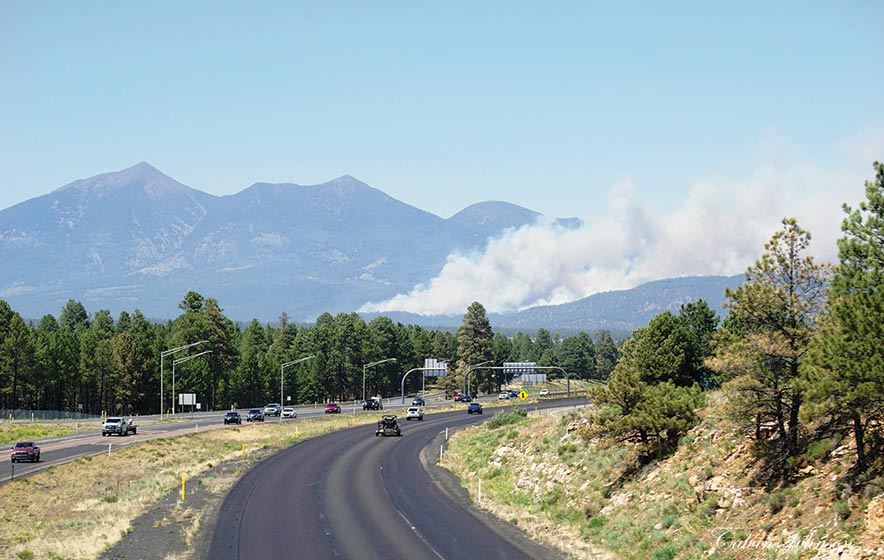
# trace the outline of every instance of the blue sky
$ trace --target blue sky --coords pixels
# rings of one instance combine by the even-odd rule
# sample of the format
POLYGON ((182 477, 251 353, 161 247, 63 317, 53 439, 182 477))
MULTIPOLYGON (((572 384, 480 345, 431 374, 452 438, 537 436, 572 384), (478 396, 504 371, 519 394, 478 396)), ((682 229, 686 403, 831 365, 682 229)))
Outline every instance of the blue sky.
POLYGON ((699 195, 777 197, 787 190, 799 199, 783 199, 747 244, 765 241, 781 217, 810 205, 808 221, 815 226, 812 202, 831 205, 830 192, 843 193, 819 225, 828 241, 836 235, 841 202, 857 203, 874 159, 884 159, 884 2, 464 2, 4 2, 0 22, 0 209, 40 195, 71 181, 146 161, 182 183, 218 195, 235 193, 257 181, 314 184, 348 173, 400 200, 447 218, 471 203, 502 199, 552 216, 600 220, 624 193, 647 215, 683 219, 699 195))

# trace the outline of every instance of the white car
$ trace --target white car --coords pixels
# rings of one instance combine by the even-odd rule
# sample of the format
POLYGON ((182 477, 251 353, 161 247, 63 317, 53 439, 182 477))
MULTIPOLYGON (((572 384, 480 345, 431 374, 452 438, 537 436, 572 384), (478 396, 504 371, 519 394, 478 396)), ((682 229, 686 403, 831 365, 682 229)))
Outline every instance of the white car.
POLYGON ((405 419, 408 420, 416 419, 422 422, 424 415, 422 408, 413 406, 414 407, 409 407, 406 411, 405 419))
POLYGON ((282 409, 281 416, 283 418, 296 418, 296 413, 294 408, 292 407, 285 407, 282 409))
POLYGON ((542 395, 547 395, 549 394, 549 390, 546 388, 542 388, 544 389, 541 389, 539 394, 542 395))
POLYGON ((508 392, 501 392, 498 397, 498 400, 506 400, 510 399, 510 396, 508 392))

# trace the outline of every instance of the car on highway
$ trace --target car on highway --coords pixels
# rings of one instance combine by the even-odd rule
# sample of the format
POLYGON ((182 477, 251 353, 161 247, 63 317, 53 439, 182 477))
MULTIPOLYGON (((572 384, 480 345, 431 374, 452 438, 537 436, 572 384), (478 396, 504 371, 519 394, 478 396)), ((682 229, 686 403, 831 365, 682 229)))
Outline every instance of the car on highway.
POLYGON ((426 405, 426 402, 424 398, 420 397, 414 397, 412 401, 412 406, 418 406, 422 407, 426 405))
POLYGON ((108 417, 102 425, 102 437, 111 435, 128 436, 131 432, 134 436, 137 432, 137 427, 131 419, 127 420, 121 417, 108 417))
POLYGON ((383 410, 383 404, 381 398, 377 397, 371 397, 363 401, 363 410, 383 410))
POLYGON ((498 396, 498 400, 508 400, 512 397, 511 396, 508 392, 501 392, 498 396))
POLYGON ((284 418, 294 418, 296 417, 296 413, 294 408, 292 407, 284 407, 282 410, 281 417, 284 418))
POLYGON ((472 402, 468 405, 467 410, 468 414, 483 414, 482 405, 478 402, 472 402))
POLYGON ((337 403, 330 403, 325 405, 325 414, 340 414, 342 411, 341 406, 337 403))
POLYGON ((230 411, 225 414, 223 421, 225 425, 232 424, 241 424, 242 420, 240 414, 234 411, 230 411))
POLYGON ((265 416, 281 416, 281 405, 277 403, 269 403, 263 408, 263 412, 265 416))
POLYGON ((549 389, 545 388, 541 389, 539 394, 542 395, 547 395, 550 393, 549 389))
POLYGON ((246 418, 247 422, 257 421, 258 422, 264 422, 265 418, 263 411, 260 409, 252 409, 248 411, 246 418))
POLYGON ((421 421, 424 419, 424 414, 422 408, 415 406, 407 408, 405 417, 406 421, 414 419, 421 421))
POLYGON ((509 390, 508 392, 510 397, 513 398, 517 398, 519 394, 519 391, 515 390, 509 390))
POLYGON ((462 393, 456 393, 453 397, 453 401, 456 402, 463 402, 463 401, 465 397, 462 393))
POLYGON ((462 396, 461 402, 468 403, 473 401, 474 399, 468 395, 463 395, 465 396, 462 396))
POLYGON ((385 415, 379 420, 375 435, 378 436, 401 436, 401 427, 399 421, 395 415, 385 415))
POLYGON ((16 443, 12 450, 11 457, 11 462, 17 462, 25 460, 32 462, 40 462, 40 449, 34 441, 21 441, 16 443))

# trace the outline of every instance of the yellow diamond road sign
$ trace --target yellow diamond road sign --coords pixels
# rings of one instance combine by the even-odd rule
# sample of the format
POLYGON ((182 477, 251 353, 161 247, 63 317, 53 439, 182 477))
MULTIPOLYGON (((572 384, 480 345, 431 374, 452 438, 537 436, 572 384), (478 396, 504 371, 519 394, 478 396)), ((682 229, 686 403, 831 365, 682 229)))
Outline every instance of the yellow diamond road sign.
POLYGON ((518 397, 522 400, 524 401, 525 400, 528 398, 528 393, 523 389, 518 393, 518 397))

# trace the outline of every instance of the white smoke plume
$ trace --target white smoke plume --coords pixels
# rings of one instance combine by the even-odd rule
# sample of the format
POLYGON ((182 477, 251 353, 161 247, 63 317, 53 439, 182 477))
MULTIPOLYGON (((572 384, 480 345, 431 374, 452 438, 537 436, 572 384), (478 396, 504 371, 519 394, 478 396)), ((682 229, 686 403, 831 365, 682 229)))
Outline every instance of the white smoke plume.
POLYGON ((836 262, 843 202, 855 207, 864 199, 864 182, 872 178, 871 160, 849 166, 850 171, 829 172, 806 162, 762 166, 748 178, 737 183, 706 181, 696 183, 676 208, 666 214, 642 204, 637 187, 628 181, 614 187, 609 194, 604 213, 584 218, 584 226, 573 231, 542 221, 490 240, 482 254, 451 254, 438 276, 405 294, 400 294, 387 301, 367 304, 362 311, 408 311, 425 314, 459 314, 476 300, 492 312, 516 310, 538 305, 564 303, 605 291, 630 288, 645 282, 662 278, 697 275, 730 275, 742 273, 759 258, 774 231, 780 229, 783 217, 796 217, 800 226, 812 233, 810 252, 819 261, 836 262))

